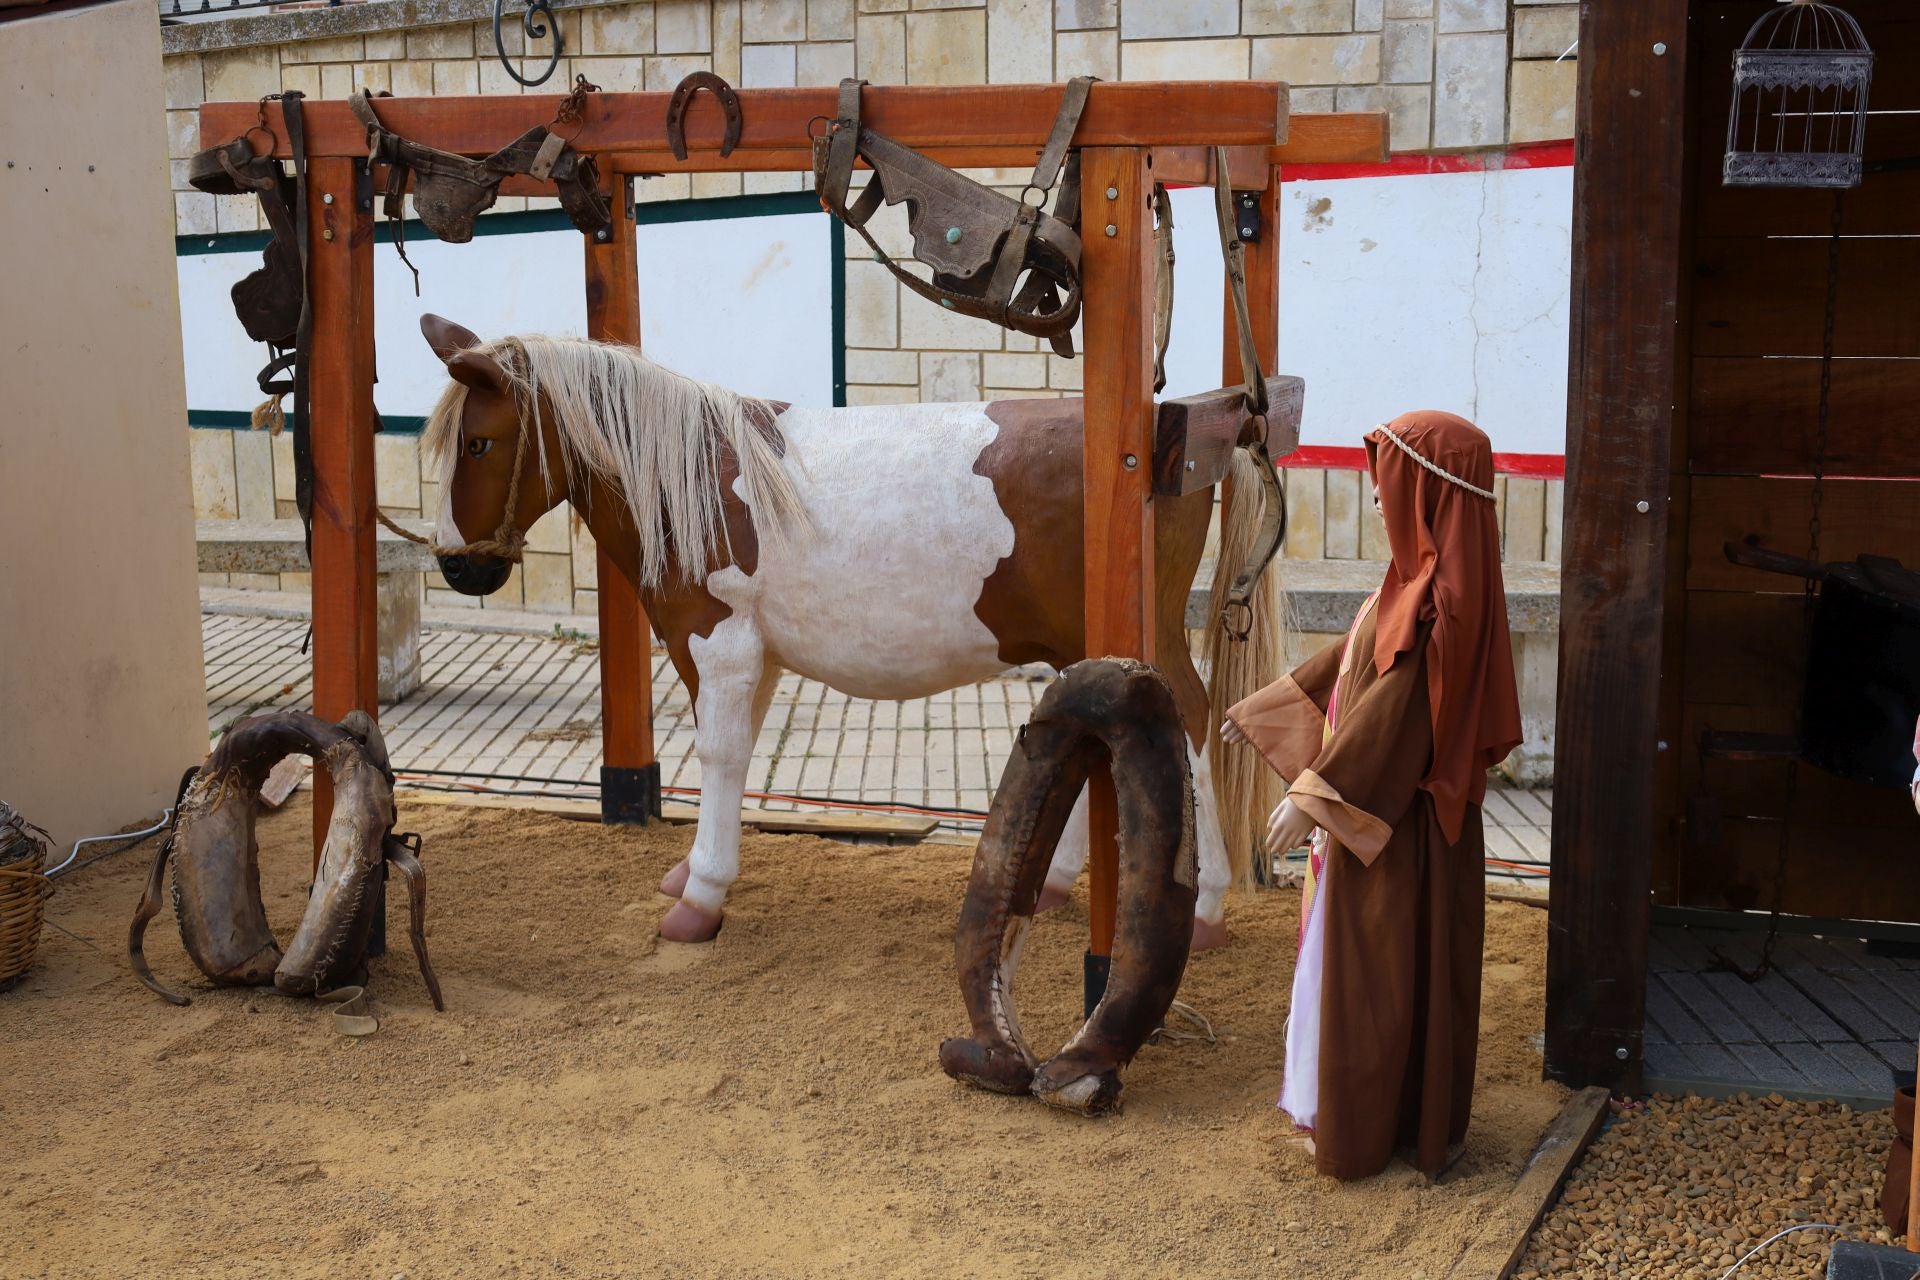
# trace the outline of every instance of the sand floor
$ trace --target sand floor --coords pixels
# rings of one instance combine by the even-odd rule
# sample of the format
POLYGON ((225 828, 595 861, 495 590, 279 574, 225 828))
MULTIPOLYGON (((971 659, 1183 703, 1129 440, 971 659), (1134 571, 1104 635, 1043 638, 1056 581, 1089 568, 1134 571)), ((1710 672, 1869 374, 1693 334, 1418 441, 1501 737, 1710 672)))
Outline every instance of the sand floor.
MULTIPOLYGON (((451 1009, 433 1014, 400 929, 370 984, 385 1025, 364 1041, 334 1035, 326 1009, 264 991, 202 990, 165 912, 148 933, 148 954, 161 978, 195 991, 191 1008, 166 1006, 129 976, 122 943, 148 859, 147 846, 63 881, 48 914, 84 942, 51 929, 29 980, 0 998, 1 1272, 3 1276, 438 1277, 1148 1275, 1443 1276, 1503 1198, 1565 1094, 1538 1081, 1545 912, 1490 903, 1481 1081, 1467 1151, 1451 1176, 1432 1186, 1405 1165, 1351 1186, 1318 1178, 1274 1107, 1298 903, 1280 891, 1230 903, 1231 948, 1194 958, 1182 994, 1223 1032, 1219 1044, 1148 1045, 1127 1076, 1124 1113, 1095 1122, 956 1086, 936 1066, 938 1041, 965 1028, 950 946, 970 853, 953 846, 881 847, 749 834, 726 930, 704 949, 658 943, 656 879, 689 845, 692 829, 608 830, 529 814, 403 803, 401 827, 424 833, 434 958, 451 1009)), ((1019 994, 1029 1040, 1042 1051, 1061 1043, 1077 1018, 1085 916, 1078 903, 1043 919, 1029 944, 1019 994)), ((261 823, 263 877, 272 920, 285 940, 301 908, 311 818, 304 795, 261 823)))

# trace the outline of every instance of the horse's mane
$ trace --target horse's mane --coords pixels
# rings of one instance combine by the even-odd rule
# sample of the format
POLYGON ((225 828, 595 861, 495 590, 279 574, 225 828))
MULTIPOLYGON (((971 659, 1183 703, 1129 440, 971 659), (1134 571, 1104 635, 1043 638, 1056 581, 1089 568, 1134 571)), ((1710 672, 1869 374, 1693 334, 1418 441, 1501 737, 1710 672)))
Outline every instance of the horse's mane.
MULTIPOLYGON (((727 389, 695 380, 658 365, 630 346, 527 334, 485 342, 475 349, 493 358, 511 378, 524 422, 541 396, 552 410, 569 480, 582 469, 624 493, 639 539, 639 576, 642 587, 658 588, 672 570, 696 582, 708 572, 717 549, 733 553, 722 512, 721 450, 732 452, 760 542, 778 545, 810 522, 776 444, 753 423, 748 407, 758 406, 770 421, 772 408, 727 389)), ((452 379, 427 421, 423 445, 445 483, 451 481, 468 387, 452 379)), ((543 440, 535 434, 542 477, 549 473, 543 440)))

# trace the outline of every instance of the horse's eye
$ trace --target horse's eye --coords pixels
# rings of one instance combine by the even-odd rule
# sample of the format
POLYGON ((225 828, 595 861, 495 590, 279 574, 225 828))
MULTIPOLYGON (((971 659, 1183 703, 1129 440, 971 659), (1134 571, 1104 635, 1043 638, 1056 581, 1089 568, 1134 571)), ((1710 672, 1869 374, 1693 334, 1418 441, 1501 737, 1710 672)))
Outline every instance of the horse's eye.
POLYGON ((475 438, 468 441, 467 446, 467 453, 474 458, 483 457, 491 447, 492 441, 485 438, 475 438))

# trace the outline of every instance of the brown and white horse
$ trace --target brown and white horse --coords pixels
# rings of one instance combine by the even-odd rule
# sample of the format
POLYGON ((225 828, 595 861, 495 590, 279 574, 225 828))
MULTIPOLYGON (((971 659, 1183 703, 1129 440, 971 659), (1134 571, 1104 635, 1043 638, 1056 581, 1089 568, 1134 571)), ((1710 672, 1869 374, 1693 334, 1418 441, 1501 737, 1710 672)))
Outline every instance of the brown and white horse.
MULTIPOLYGON (((692 697, 703 790, 692 853, 661 885, 680 899, 660 924, 661 935, 681 942, 712 939, 738 868, 741 804, 751 752, 782 669, 861 698, 913 699, 980 681, 1021 663, 1065 666, 1082 658, 1082 402, 1072 399, 805 409, 752 399, 669 372, 627 346, 527 336, 484 342, 456 324, 426 315, 421 328, 453 379, 430 418, 424 445, 442 475, 436 545, 446 583, 465 594, 486 595, 506 583, 522 531, 564 499, 582 515, 599 544, 636 583, 651 623, 692 697)), ((1253 671, 1208 695, 1188 651, 1183 611, 1207 539, 1212 493, 1155 500, 1157 651, 1189 732, 1200 862, 1195 945, 1221 942, 1224 892, 1250 859, 1251 839, 1223 842, 1207 746, 1223 709, 1273 674, 1253 671)), ((1084 795, 1048 874, 1047 905, 1063 901, 1087 858, 1084 795)), ((1258 523, 1257 503, 1235 503, 1234 525, 1258 523)), ((1252 797, 1224 796, 1230 812, 1245 814, 1252 797)))

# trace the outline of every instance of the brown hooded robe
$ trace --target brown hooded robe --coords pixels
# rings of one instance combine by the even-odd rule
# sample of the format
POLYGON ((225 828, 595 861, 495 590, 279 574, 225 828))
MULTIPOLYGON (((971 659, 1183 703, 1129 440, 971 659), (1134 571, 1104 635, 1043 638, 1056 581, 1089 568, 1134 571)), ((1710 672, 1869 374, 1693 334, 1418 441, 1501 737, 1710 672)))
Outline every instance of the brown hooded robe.
POLYGON ((1438 467, 1482 490, 1492 489, 1493 467, 1488 437, 1452 414, 1409 413, 1369 435, 1367 443, 1393 557, 1381 590, 1344 639, 1230 710, 1229 716, 1289 784, 1289 797, 1330 835, 1320 891, 1326 893, 1315 1146, 1319 1172, 1348 1180, 1381 1172, 1396 1149, 1411 1148, 1417 1168, 1436 1174, 1468 1125, 1475 1072, 1484 922, 1484 851, 1480 809, 1488 770, 1521 740, 1493 502, 1423 467, 1380 433, 1390 431, 1438 467), (1326 714, 1338 683, 1336 729, 1327 737, 1326 714))

